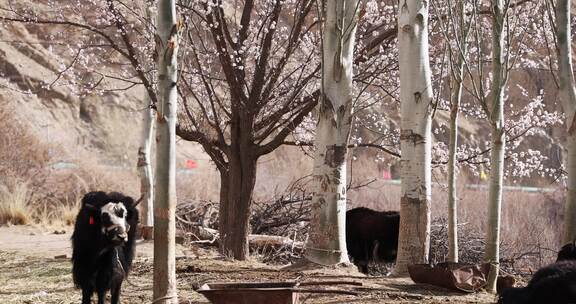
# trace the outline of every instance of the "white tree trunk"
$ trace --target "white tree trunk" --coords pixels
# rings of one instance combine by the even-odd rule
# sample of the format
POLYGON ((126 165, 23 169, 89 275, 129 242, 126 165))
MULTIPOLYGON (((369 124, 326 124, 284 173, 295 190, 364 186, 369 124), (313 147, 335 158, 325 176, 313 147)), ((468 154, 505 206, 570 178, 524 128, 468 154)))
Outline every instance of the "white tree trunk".
MULTIPOLYGON (((140 203, 141 209, 141 235, 144 240, 151 240, 153 237, 153 219, 154 179, 153 168, 151 163, 152 159, 152 150, 154 134, 154 119, 156 106, 153 102, 147 89, 145 95, 148 108, 144 111, 142 119, 143 123, 141 139, 138 154, 137 170, 139 175, 141 187, 140 189, 142 202, 140 203)), ((156 16, 155 12, 157 5, 155 0, 146 0, 147 39, 150 41, 150 46, 154 48, 155 39, 156 31, 155 33, 156 16)), ((153 70, 153 67, 156 67, 156 62, 147 62, 149 68, 153 70)), ((154 72, 151 77, 157 76, 154 72)))
POLYGON ((458 68, 451 73, 458 73, 458 76, 451 78, 451 102, 450 125, 449 143, 448 166, 448 252, 448 261, 453 262, 458 262, 458 207, 458 199, 456 190, 457 172, 457 163, 456 154, 458 143, 458 126, 459 108, 461 99, 463 71, 463 61, 459 55, 458 68))
POLYGON ((506 68, 504 65, 504 37, 503 33, 505 20, 504 5, 503 0, 494 0, 492 4, 494 11, 492 17, 492 78, 493 76, 491 91, 492 105, 492 110, 489 117, 490 121, 492 134, 491 161, 489 192, 489 200, 485 255, 485 262, 490 263, 490 272, 488 276, 486 289, 490 292, 496 292, 496 283, 499 270, 499 253, 501 212, 505 143, 504 116, 503 108, 504 104, 504 90, 506 83, 506 68))
POLYGON ((154 225, 153 218, 153 200, 154 194, 153 175, 151 161, 151 151, 154 126, 154 116, 155 112, 150 103, 148 107, 143 114, 143 125, 141 141, 138 151, 138 158, 137 167, 141 185, 140 189, 142 202, 140 203, 141 211, 142 235, 144 239, 152 239, 152 230, 154 225))
POLYGON ((571 242, 576 238, 576 120, 576 85, 573 72, 571 42, 570 10, 571 10, 570 1, 566 0, 558 0, 556 4, 556 30, 558 53, 559 79, 559 92, 566 118, 566 125, 568 132, 566 147, 568 151, 566 163, 566 168, 568 175, 565 211, 563 244, 571 242))
POLYGON ((400 232, 395 272, 400 275, 405 275, 407 271, 407 265, 414 263, 428 263, 430 235, 431 161, 431 121, 432 97, 431 72, 429 63, 428 40, 428 2, 421 0, 400 0, 399 7, 398 30, 400 85, 401 115, 401 182, 400 232))
POLYGON ((306 258, 310 261, 324 265, 331 265, 349 261, 346 247, 345 224, 346 202, 346 167, 347 147, 351 126, 353 55, 357 19, 358 0, 325 0, 323 4, 325 14, 324 19, 322 37, 322 89, 315 145, 316 149, 313 172, 314 178, 314 191, 312 201, 313 207, 308 241, 306 245, 306 258))
MULTIPOLYGON (((457 172, 458 172, 456 155, 458 144, 458 120, 462 93, 464 73, 465 56, 467 56, 467 39, 469 31, 465 19, 465 9, 464 0, 460 0, 456 2, 460 8, 456 11, 458 15, 451 19, 456 23, 452 27, 455 29, 454 36, 459 36, 457 50, 449 52, 449 57, 451 72, 451 79, 450 83, 451 87, 450 97, 451 103, 449 144, 448 163, 448 262, 458 262, 458 256, 459 252, 458 243, 458 210, 457 181, 457 172)), ((448 1, 448 5, 453 4, 448 1)), ((454 12, 453 8, 450 13, 454 12)))
POLYGON ((178 34, 176 22, 175 0, 158 0, 158 18, 157 23, 159 40, 161 45, 157 46, 158 54, 158 87, 160 102, 157 108, 157 151, 156 174, 156 190, 154 212, 154 284, 153 293, 154 303, 169 304, 178 303, 176 286, 175 257, 175 229, 176 187, 175 161, 176 137, 175 133, 177 106, 177 62, 178 34))

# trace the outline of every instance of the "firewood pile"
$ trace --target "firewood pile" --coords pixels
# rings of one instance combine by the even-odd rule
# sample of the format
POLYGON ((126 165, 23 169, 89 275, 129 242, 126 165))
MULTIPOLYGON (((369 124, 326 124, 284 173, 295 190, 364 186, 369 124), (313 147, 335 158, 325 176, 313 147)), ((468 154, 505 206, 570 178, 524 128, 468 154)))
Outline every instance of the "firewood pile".
MULTIPOLYGON (((290 192, 278 197, 265 201, 252 202, 252 216, 250 220, 252 231, 248 238, 251 251, 258 256, 265 262, 283 264, 292 262, 300 257, 307 235, 310 207, 310 196, 304 191, 299 191, 292 187, 290 192)), ((210 201, 195 201, 183 203, 178 205, 176 214, 178 230, 184 234, 187 242, 191 243, 218 246, 218 203, 210 201)))
MULTIPOLYGON (((484 234, 471 228, 465 222, 458 225, 458 232, 459 258, 459 262, 466 263, 479 263, 483 260, 484 248, 484 234)), ((447 219, 443 217, 434 219, 431 225, 430 256, 429 260, 433 264, 441 263, 446 261, 448 254, 448 244, 447 219)))

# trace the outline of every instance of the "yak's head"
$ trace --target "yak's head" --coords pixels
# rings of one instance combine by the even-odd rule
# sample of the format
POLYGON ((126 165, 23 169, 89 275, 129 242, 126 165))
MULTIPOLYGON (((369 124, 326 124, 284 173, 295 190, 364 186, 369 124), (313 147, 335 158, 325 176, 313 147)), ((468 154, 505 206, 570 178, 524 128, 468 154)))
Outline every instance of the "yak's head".
POLYGON ((102 207, 100 211, 101 225, 102 232, 108 240, 115 244, 119 244, 127 241, 128 237, 128 232, 131 228, 126 218, 128 213, 126 208, 122 202, 117 202, 111 201, 102 207))
POLYGON ((86 195, 83 201, 84 207, 90 210, 90 214, 89 221, 91 225, 98 225, 101 232, 107 241, 114 245, 120 245, 128 240, 128 232, 136 227, 130 227, 136 224, 138 215, 135 207, 139 203, 134 201, 131 197, 116 193, 93 192, 86 195))

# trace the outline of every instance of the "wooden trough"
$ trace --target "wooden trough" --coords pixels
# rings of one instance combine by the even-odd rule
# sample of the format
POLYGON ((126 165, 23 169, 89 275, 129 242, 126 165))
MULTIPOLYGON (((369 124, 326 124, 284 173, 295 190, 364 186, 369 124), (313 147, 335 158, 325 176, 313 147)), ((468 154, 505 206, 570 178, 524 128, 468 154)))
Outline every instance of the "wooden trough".
POLYGON ((411 279, 416 283, 424 283, 459 291, 471 293, 479 290, 485 286, 488 269, 488 265, 481 265, 461 263, 445 262, 434 265, 424 264, 419 264, 409 265, 408 269, 411 279))
POLYGON ((303 286, 336 285, 349 285, 362 286, 362 282, 350 281, 333 281, 305 282, 287 281, 285 282, 249 282, 227 283, 210 283, 202 285, 197 291, 205 296, 211 303, 218 304, 296 304, 300 303, 299 298, 300 293, 326 293, 339 294, 356 295, 358 293, 344 290, 322 289, 310 289, 302 288, 303 286))
MULTIPOLYGON (((409 265, 408 268, 411 279, 416 283, 425 283, 450 289, 469 293, 476 292, 485 287, 490 268, 490 264, 471 264, 463 263, 445 262, 434 265, 420 264, 409 265)), ((497 279, 497 289, 499 293, 505 288, 509 288, 514 286, 515 281, 514 277, 507 275, 499 275, 497 279)))

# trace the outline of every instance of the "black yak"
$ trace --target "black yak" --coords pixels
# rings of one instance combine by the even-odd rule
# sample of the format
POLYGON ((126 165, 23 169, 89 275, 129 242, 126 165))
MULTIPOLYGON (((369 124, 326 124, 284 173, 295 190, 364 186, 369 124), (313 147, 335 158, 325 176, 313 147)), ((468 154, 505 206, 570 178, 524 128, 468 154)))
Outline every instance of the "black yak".
POLYGON ((555 261, 572 260, 576 260, 576 242, 572 242, 574 243, 569 243, 563 246, 559 252, 558 251, 557 260, 555 261))
POLYGON ((576 303, 576 261, 570 260, 557 262, 540 269, 534 275, 527 286, 523 288, 512 288, 504 289, 498 300, 498 304, 539 304, 548 303, 561 304, 576 303))
POLYGON ((76 287, 82 289, 82 304, 89 304, 94 291, 98 296, 98 304, 103 304, 107 290, 111 290, 111 304, 119 304, 119 297, 122 283, 129 271, 134 257, 136 229, 138 222, 138 212, 136 208, 137 203, 130 197, 116 192, 107 193, 101 192, 90 192, 83 197, 80 210, 77 216, 72 238, 72 264, 73 280, 76 287))
POLYGON ((395 211, 387 211, 381 212, 362 207, 352 209, 346 212, 346 234, 347 250, 355 265, 364 273, 368 273, 368 262, 373 261, 395 262, 396 257, 399 231, 399 213, 395 211))

